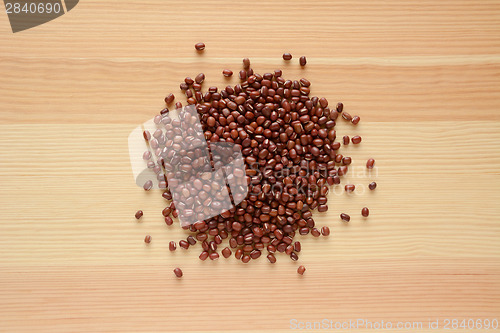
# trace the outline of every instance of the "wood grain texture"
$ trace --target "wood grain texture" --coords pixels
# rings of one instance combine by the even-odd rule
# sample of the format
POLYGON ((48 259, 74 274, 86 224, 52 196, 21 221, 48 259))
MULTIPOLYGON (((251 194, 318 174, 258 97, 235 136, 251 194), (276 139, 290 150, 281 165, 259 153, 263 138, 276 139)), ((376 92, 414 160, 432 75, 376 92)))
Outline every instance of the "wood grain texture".
POLYGON ((111 1, 84 1, 63 17, 25 32, 12 34, 5 14, 0 21, 0 196, 0 332, 289 332, 291 319, 306 321, 362 319, 424 323, 422 328, 399 330, 411 332, 442 332, 444 318, 500 318, 500 112, 500 1, 357 1, 273 2, 177 1, 111 1), (342 150, 354 159, 352 171, 344 181, 358 185, 354 196, 332 189, 328 213, 314 213, 318 225, 328 225, 333 231, 329 238, 299 237, 304 246, 298 263, 279 255, 277 265, 269 265, 264 258, 245 266, 233 259, 200 263, 197 250, 168 252, 168 242, 187 235, 177 226, 165 226, 161 214, 164 202, 158 192, 147 193, 135 186, 129 165, 127 136, 134 127, 150 118, 163 106, 162 99, 170 90, 180 96, 177 85, 185 76, 205 72, 208 85, 223 86, 237 81, 222 78, 222 68, 237 70, 246 55, 259 73, 282 67, 287 78, 307 77, 312 83, 312 93, 333 101, 342 100, 351 114, 359 114, 363 121, 355 128, 340 121, 338 135, 357 133, 364 138, 362 145, 342 150), (363 166, 368 157, 375 157, 377 169, 368 174, 363 166), (208 46, 202 55, 196 54, 192 45, 203 40, 208 46), (287 50, 296 57, 290 64, 284 64, 280 55, 287 50), (186 275, 180 280, 175 279, 171 270, 179 265, 186 275), (300 54, 308 56, 308 65, 302 70, 296 62, 300 54), (343 211, 353 216, 349 225, 343 224, 338 216, 343 211), (428 320, 441 320, 441 330, 429 330, 428 320), (359 214, 362 206, 370 206, 371 216, 364 220, 359 214), (138 208, 146 213, 139 223, 132 217, 138 208), (299 263, 308 267, 305 276, 295 274, 299 263), (380 186, 370 193, 365 186, 374 179, 380 186), (149 233, 154 241, 147 247, 142 240, 149 233))

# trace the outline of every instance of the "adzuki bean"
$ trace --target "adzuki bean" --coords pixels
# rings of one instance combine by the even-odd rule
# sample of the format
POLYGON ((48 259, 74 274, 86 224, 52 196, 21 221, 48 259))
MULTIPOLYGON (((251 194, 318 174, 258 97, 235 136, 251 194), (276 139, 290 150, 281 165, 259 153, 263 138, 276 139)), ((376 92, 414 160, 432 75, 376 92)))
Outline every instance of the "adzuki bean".
POLYGON ((351 140, 353 144, 359 144, 362 140, 363 139, 359 136, 353 136, 351 140))
POLYGON ((369 169, 373 169, 375 162, 376 161, 372 158, 371 158, 367 160, 366 167, 369 169))
POLYGON ((367 207, 363 207, 361 212, 362 216, 367 217, 369 216, 369 209, 367 207))
POLYGON ((202 42, 197 43, 195 45, 195 49, 199 51, 201 51, 205 49, 205 44, 202 42))
POLYGON ((348 222, 350 221, 350 216, 348 214, 342 213, 341 212, 340 216, 343 221, 348 222))
POLYGON ((175 268, 173 271, 176 277, 179 278, 183 276, 183 273, 181 269, 179 268, 175 268))
MULTIPOLYGON (((193 78, 187 77, 179 84, 187 99, 187 104, 195 106, 207 142, 229 142, 243 155, 245 168, 233 171, 233 178, 243 178, 248 186, 248 193, 235 207, 219 215, 182 227, 193 234, 179 241, 179 248, 188 249, 199 241, 203 250, 199 256, 200 260, 218 260, 222 241, 227 238, 229 245, 220 251, 224 258, 228 258, 234 253, 235 258, 245 263, 259 258, 267 250, 266 256, 270 263, 276 263, 275 252, 286 253, 293 261, 297 260, 302 244, 293 241, 296 235, 328 236, 331 230, 325 226, 318 230, 312 214, 313 209, 323 213, 328 210, 328 198, 329 186, 339 185, 342 177, 348 173, 348 166, 352 164, 352 158, 339 153, 342 145, 361 143, 361 136, 345 136, 338 142, 335 127, 339 115, 356 125, 360 118, 343 111, 343 105, 340 101, 333 108, 325 97, 311 96, 311 82, 304 77, 297 81, 284 78, 281 68, 262 75, 253 71, 249 58, 243 58, 243 70, 238 72, 239 83, 222 89, 215 87, 204 88, 205 75, 201 72, 193 78)), ((173 165, 188 174, 206 166, 198 151, 182 151, 174 157, 168 154, 168 147, 196 139, 189 133, 181 136, 181 123, 168 117, 169 109, 164 107, 153 120, 157 128, 155 132, 144 131, 143 136, 151 150, 143 155, 146 165, 155 172, 164 199, 171 201, 173 196, 168 187, 177 185, 167 181, 173 165)), ((189 213, 203 215, 203 209, 209 207, 220 208, 220 192, 198 179, 182 190, 182 195, 188 197, 195 194, 198 201, 189 213)), ((173 203, 168 203, 162 212, 166 224, 170 226, 179 214, 173 203)), ((167 105, 174 103, 174 95, 170 94, 164 99, 167 105)), ((153 184, 151 179, 144 183, 144 190, 152 190, 153 184)), ((233 75, 232 70, 225 69, 221 72, 226 78, 233 75)), ((344 189, 350 193, 356 188, 353 184, 347 184, 344 189)), ((212 167, 220 167, 224 163, 214 158, 212 167)), ((305 66, 308 60, 302 55, 299 59, 300 66, 305 66)), ((287 61, 293 59, 291 53, 283 53, 283 59, 287 61)), ((169 243, 169 251, 174 251, 178 245, 173 241, 169 243)), ((195 49, 201 51, 206 47, 203 43, 196 43, 195 49)), ((350 221, 350 216, 342 212, 341 217, 346 222, 350 221)), ((296 272, 303 274, 306 267, 300 266, 296 272)), ((175 102, 175 109, 182 109, 182 103, 175 102)))

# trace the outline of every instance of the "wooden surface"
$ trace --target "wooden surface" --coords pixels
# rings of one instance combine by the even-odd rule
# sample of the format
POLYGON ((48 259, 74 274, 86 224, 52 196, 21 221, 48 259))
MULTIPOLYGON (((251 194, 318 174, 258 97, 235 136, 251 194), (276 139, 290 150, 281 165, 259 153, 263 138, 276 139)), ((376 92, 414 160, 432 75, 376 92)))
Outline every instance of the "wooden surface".
POLYGON ((500 48, 500 1, 211 1, 81 1, 69 14, 34 29, 12 34, 5 12, 0 13, 0 244, 0 332, 175 332, 179 331, 282 332, 290 330, 290 321, 349 320, 424 322, 423 329, 399 331, 429 331, 427 321, 439 319, 442 330, 445 319, 500 318, 500 48), (363 144, 342 151, 354 158, 354 167, 361 171, 367 158, 375 157, 378 169, 373 174, 352 174, 349 180, 359 185, 355 196, 331 191, 328 214, 315 213, 317 223, 333 229, 330 238, 299 237, 304 247, 296 264, 282 255, 273 267, 263 258, 246 266, 231 259, 200 263, 197 250, 168 252, 167 243, 185 235, 177 225, 167 227, 161 219, 162 197, 135 187, 128 160, 127 135, 134 127, 152 117, 163 105, 162 99, 170 90, 179 96, 178 84, 186 75, 207 74, 207 86, 227 84, 220 73, 225 67, 238 70, 243 56, 250 57, 254 68, 261 73, 282 67, 287 78, 307 77, 312 83, 312 93, 345 103, 345 109, 363 118, 357 129, 340 122, 338 134, 362 134, 363 144), (201 40, 208 45, 203 55, 196 54, 192 45, 201 40), (295 56, 291 64, 283 64, 281 54, 287 50, 295 56), (364 205, 371 208, 370 218, 363 220, 358 212, 364 205), (374 179, 380 184, 376 191, 368 193, 365 185, 374 179), (140 224, 132 218, 137 208, 146 212, 140 224), (347 226, 337 216, 344 211, 353 217, 347 226), (306 54, 308 65, 300 70, 296 58, 306 54), (184 278, 174 279, 172 268, 183 267, 184 278), (304 277, 295 273, 299 263, 308 267, 304 277), (142 240, 147 233, 154 238, 149 247, 142 240))

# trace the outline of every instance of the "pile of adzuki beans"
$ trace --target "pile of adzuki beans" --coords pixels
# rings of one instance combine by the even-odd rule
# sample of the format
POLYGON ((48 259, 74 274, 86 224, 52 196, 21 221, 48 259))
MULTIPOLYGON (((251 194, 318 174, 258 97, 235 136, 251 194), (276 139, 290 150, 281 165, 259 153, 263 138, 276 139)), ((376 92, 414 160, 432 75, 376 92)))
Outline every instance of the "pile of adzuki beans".
MULTIPOLYGON (((296 233, 303 235, 311 233, 315 237, 330 235, 328 226, 317 229, 311 210, 328 211, 327 196, 330 186, 340 184, 340 177, 347 173, 352 160, 337 153, 342 143, 336 140, 335 126, 339 116, 357 126, 361 118, 343 112, 343 104, 338 102, 332 110, 326 98, 310 97, 310 83, 307 79, 289 80, 283 78, 281 70, 263 74, 254 73, 250 65, 250 60, 245 58, 239 75, 240 83, 220 90, 216 87, 211 87, 203 94, 202 87, 205 77, 202 72, 193 79, 187 77, 179 86, 187 98, 187 104, 196 106, 204 130, 206 140, 210 142, 230 142, 239 146, 245 160, 248 195, 240 204, 218 216, 183 227, 194 233, 178 243, 185 250, 201 241, 202 252, 198 258, 215 260, 219 258, 219 251, 226 259, 234 253, 235 258, 245 263, 259 258, 265 250, 270 263, 276 263, 275 252, 285 253, 295 262, 301 249, 300 241, 293 241, 296 233), (222 242, 229 237, 229 246, 220 249, 222 242)), ((167 200, 173 199, 165 176, 161 171, 161 165, 154 165, 150 160, 148 166, 154 169, 160 180, 160 187, 164 187, 163 197, 167 200)), ((167 225, 172 225, 177 214, 173 201, 162 211, 167 225)), ((342 145, 361 143, 361 136, 343 136, 342 145)), ((167 106, 174 104, 175 95, 169 94, 165 99, 167 106)), ((157 139, 146 131, 143 136, 151 144, 157 139)), ((165 108, 158 115, 155 122, 168 113, 169 109, 165 108)), ((194 46, 200 53, 206 47, 202 42, 194 46)), ((227 77, 234 75, 230 69, 223 69, 222 74, 227 77)), ((339 217, 346 223, 351 217, 343 212, 339 217)), ((352 184, 347 184, 344 191, 352 192, 356 187, 352 184)), ((366 168, 373 169, 375 161, 369 158, 366 168)), ((169 251, 176 251, 176 242, 170 241, 169 251)), ((360 213, 366 218, 370 212, 365 206, 360 213)), ((183 275, 179 267, 173 271, 178 278, 183 275)), ((291 54, 285 53, 282 58, 286 61, 292 60, 291 54)), ((152 182, 148 181, 144 186, 144 190, 151 190, 152 182)), ((301 57, 299 62, 302 67, 306 64, 306 57, 301 57)), ((302 275, 305 271, 305 266, 300 266, 297 271, 302 275)), ((140 219, 144 212, 138 211, 135 218, 140 219)), ((377 184, 373 182, 368 187, 373 191, 377 184)), ((175 108, 182 108, 181 102, 175 102, 175 108)), ((151 235, 145 238, 146 243, 151 243, 151 235)))

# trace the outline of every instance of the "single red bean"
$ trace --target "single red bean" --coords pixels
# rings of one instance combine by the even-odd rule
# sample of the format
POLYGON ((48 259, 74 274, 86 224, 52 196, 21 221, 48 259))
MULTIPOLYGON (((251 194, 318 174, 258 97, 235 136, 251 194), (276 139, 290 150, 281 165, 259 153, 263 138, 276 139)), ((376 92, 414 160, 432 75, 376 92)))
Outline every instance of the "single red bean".
POLYGON ((219 259, 219 254, 216 252, 212 252, 209 256, 209 257, 211 260, 215 260, 219 259))
POLYGON ((143 186, 143 188, 145 191, 149 191, 151 190, 153 186, 153 182, 150 180, 149 180, 145 182, 143 186))
POLYGON ((340 113, 343 111, 343 103, 339 102, 339 104, 338 102, 336 106, 336 110, 339 114, 340 113))
POLYGON ((369 188, 370 190, 374 190, 377 186, 377 183, 375 182, 373 182, 369 184, 369 188))
POLYGON ((283 59, 286 60, 290 60, 292 59, 292 55, 289 53, 284 53, 283 55, 283 59))
POLYGON ((342 162, 343 165, 349 165, 353 162, 352 161, 351 157, 343 157, 342 162))
POLYGON ((229 258, 231 256, 232 252, 229 247, 225 247, 221 252, 224 257, 225 258, 229 258))
POLYGON ((350 141, 350 140, 349 136, 345 135, 343 138, 343 143, 344 145, 348 145, 350 141))
POLYGON ((351 121, 352 120, 352 116, 347 112, 343 112, 342 114, 342 118, 348 121, 351 121))
POLYGON ((179 268, 175 268, 173 271, 176 277, 179 278, 183 276, 183 273, 181 269, 179 268))
POLYGON ((206 46, 205 45, 203 42, 200 42, 195 44, 195 48, 197 51, 201 51, 204 50, 206 46))
POLYGON ((250 62, 249 58, 243 58, 243 67, 246 71, 247 70, 250 68, 250 62))
POLYGON ((152 238, 150 235, 146 235, 144 240, 145 242, 145 243, 149 244, 151 242, 152 238))
POLYGON ((194 237, 190 235, 190 236, 187 237, 187 242, 191 245, 195 245, 196 243, 196 241, 194 237))
POLYGON ((355 189, 355 185, 353 184, 349 184, 345 185, 345 191, 348 192, 353 192, 355 189))
POLYGON ((201 252, 201 253, 199 257, 200 260, 205 261, 209 256, 209 252, 205 251, 201 252))
POLYGON ((300 66, 305 66, 307 62, 306 58, 305 56, 301 56, 299 59, 299 62, 300 66))
POLYGON ((233 71, 232 71, 228 69, 224 69, 222 72, 223 76, 227 77, 231 77, 233 75, 233 71))
POLYGON ((176 242, 174 241, 170 241, 169 244, 169 250, 171 251, 175 251, 177 247, 176 242))
POLYGON ((166 104, 170 104, 174 101, 175 97, 174 94, 171 93, 169 94, 165 97, 165 102, 166 104))
POLYGON ((350 221, 350 216, 348 214, 342 213, 341 212, 340 216, 343 221, 348 222, 350 221))
POLYGON ((321 232, 323 236, 327 236, 330 235, 330 231, 329 227, 325 226, 323 226, 321 230, 321 232))
POLYGON ((306 269, 305 267, 301 265, 301 266, 298 267, 297 272, 298 274, 303 275, 305 273, 306 269))
POLYGON ((368 159, 368 160, 366 164, 366 167, 369 169, 373 169, 375 162, 376 161, 372 158, 368 159))
POLYGON ((320 204, 319 206, 318 204, 318 211, 320 212, 324 212, 328 211, 328 205, 324 204, 320 204))
POLYGON ((204 81, 205 77, 206 76, 202 73, 200 73, 195 77, 195 81, 197 84, 201 84, 204 81))
POLYGON ((256 259, 260 257, 261 255, 261 251, 259 250, 254 250, 250 252, 250 256, 252 259, 256 259))
POLYGON ((359 144, 362 140, 363 139, 359 136, 353 136, 351 140, 353 144, 359 144))
POLYGON ((247 79, 247 75, 246 71, 242 70, 239 72, 239 76, 240 80, 242 80, 243 81, 247 79))
POLYGON ((139 219, 143 216, 143 212, 142 210, 138 210, 135 214, 135 218, 138 219, 139 219))
POLYGON ((351 121, 353 123, 351 124, 357 125, 359 123, 360 119, 360 117, 358 116, 354 116, 351 121))
POLYGON ((369 216, 369 209, 367 207, 363 207, 361 212, 362 214, 362 216, 367 217, 369 216))
POLYGON ((269 262, 273 264, 276 263, 276 258, 273 254, 269 254, 268 253, 267 258, 269 261, 269 262))

